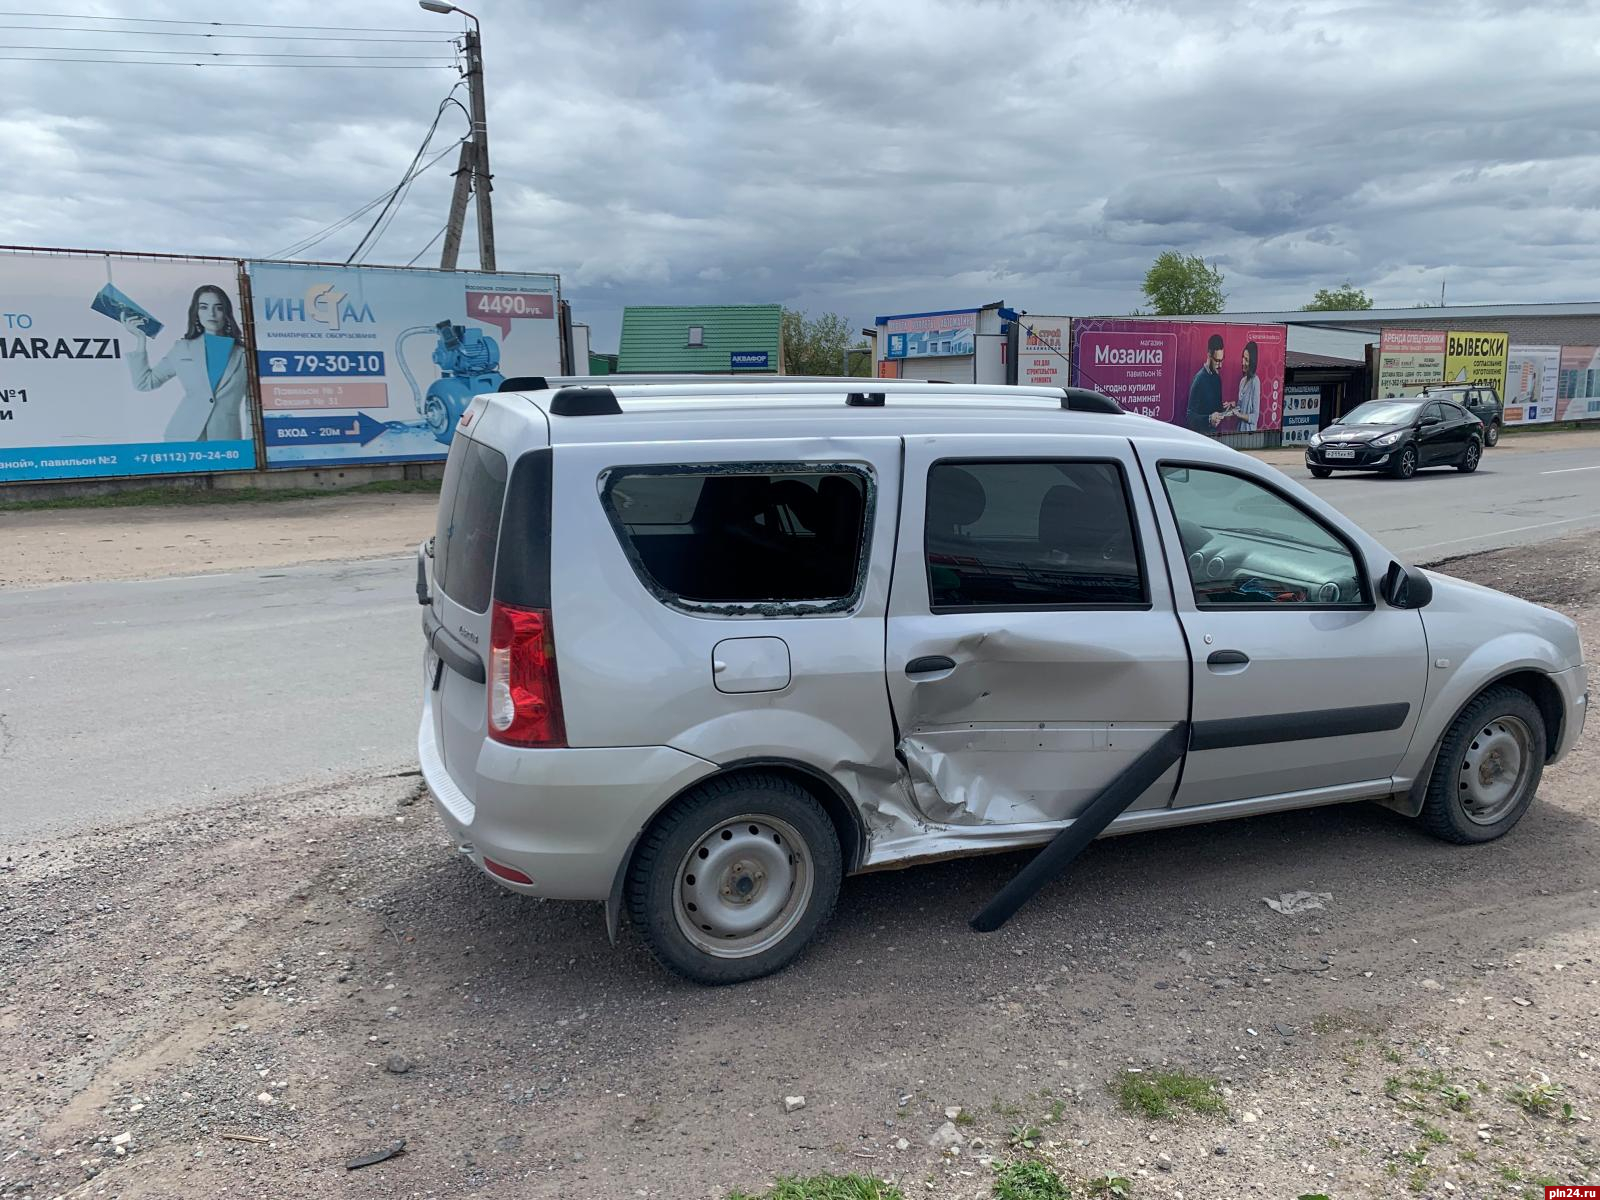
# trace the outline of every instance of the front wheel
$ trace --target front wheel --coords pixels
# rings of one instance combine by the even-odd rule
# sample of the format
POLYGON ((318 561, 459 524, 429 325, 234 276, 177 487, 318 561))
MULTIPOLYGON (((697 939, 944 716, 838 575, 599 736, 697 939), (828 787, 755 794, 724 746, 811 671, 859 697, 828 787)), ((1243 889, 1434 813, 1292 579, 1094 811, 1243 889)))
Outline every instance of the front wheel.
POLYGON ((627 892, 630 918, 660 962, 679 974, 705 985, 736 983, 770 974, 791 962, 828 919, 836 902, 842 874, 842 854, 834 826, 814 797, 788 778, 760 773, 717 779, 694 788, 669 809, 644 836, 628 873, 627 892))
POLYGON ((1463 454, 1461 461, 1456 464, 1458 470, 1464 473, 1471 473, 1475 471, 1480 463, 1481 453, 1478 443, 1474 438, 1468 445, 1463 454))
POLYGON ((1395 477, 1401 479, 1409 479, 1413 477, 1418 467, 1418 458, 1416 448, 1408 445, 1402 450, 1391 471, 1395 477))
POLYGON ((1496 421, 1490 423, 1485 431, 1485 442, 1488 447, 1492 447, 1496 446, 1500 438, 1501 428, 1500 422, 1496 421))
POLYGON ((1328 478, 1333 474, 1332 469, 1324 466, 1310 466, 1308 469, 1313 477, 1321 479, 1328 478))
POLYGON ((1547 735, 1542 713, 1525 691, 1497 685, 1478 696, 1454 722, 1442 738, 1420 817, 1422 825, 1436 837, 1462 844, 1486 842, 1504 835, 1520 820, 1538 788, 1546 755, 1547 735))

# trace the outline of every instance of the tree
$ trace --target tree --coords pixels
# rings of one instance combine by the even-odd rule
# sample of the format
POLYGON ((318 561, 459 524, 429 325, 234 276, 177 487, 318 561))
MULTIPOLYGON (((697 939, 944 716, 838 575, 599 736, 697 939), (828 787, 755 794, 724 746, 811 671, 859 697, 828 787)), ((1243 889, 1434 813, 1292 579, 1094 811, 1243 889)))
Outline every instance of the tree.
POLYGON ((872 359, 870 348, 864 339, 852 335, 850 322, 838 314, 829 312, 812 319, 804 312, 785 309, 782 315, 782 337, 784 352, 784 368, 787 374, 802 376, 836 376, 844 371, 846 350, 850 350, 848 374, 862 376, 871 375, 872 359))
POLYGON ((1302 311, 1347 311, 1371 309, 1374 301, 1361 289, 1354 287, 1348 279, 1337 288, 1318 288, 1312 301, 1303 307, 1302 311))
POLYGON ((1145 276, 1142 289, 1153 314, 1165 316, 1221 313, 1227 295, 1222 289, 1223 277, 1219 268, 1208 264, 1198 255, 1183 255, 1175 251, 1165 251, 1158 256, 1145 276))

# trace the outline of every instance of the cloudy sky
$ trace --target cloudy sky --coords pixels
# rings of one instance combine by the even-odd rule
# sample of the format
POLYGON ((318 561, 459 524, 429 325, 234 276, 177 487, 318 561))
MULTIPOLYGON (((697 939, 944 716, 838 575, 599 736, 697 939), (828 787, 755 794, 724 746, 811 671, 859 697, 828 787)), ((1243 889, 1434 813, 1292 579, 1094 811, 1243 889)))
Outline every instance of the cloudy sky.
MULTIPOLYGON (((1127 313, 1140 302, 1138 284, 1153 255, 1170 246, 1220 263, 1234 310, 1299 306, 1318 287, 1351 280, 1386 306, 1437 300, 1442 280, 1450 303, 1596 299, 1600 243, 1600 3, 1427 2, 1083 3, 758 0, 482 0, 500 267, 559 272, 576 317, 594 326, 596 349, 613 349, 622 304, 773 301, 869 323, 873 315, 1001 301, 1036 312, 1127 313)), ((424 13, 408 0, 280 0, 272 5, 35 0, 32 4, 95 20, 0 14, 0 58, 92 57, 102 61, 8 62, 0 73, 0 161, 5 164, 0 243, 269 256, 311 236, 395 186, 457 75, 449 69, 373 69, 373 60, 257 59, 317 67, 179 66, 188 54, 128 54, 130 50, 449 56, 461 19, 424 13), (150 18, 270 23, 293 28, 211 29, 254 37, 177 39, 150 18)), ((368 261, 406 263, 439 231, 447 208, 453 152, 417 180, 368 261)), ((344 261, 377 210, 306 251, 306 257, 344 261)), ((466 122, 449 107, 428 156, 450 150, 466 122)))

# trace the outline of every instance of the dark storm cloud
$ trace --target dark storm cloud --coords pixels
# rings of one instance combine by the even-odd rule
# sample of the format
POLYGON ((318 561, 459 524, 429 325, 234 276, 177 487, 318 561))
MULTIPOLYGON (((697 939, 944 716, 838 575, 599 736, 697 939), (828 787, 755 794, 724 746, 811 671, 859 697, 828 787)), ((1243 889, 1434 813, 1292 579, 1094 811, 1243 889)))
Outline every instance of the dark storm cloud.
MULTIPOLYGON (((1169 246, 1220 262, 1232 304, 1243 309, 1302 304, 1316 288, 1349 279, 1399 306, 1436 295, 1442 277, 1458 301, 1591 297, 1600 253, 1600 27, 1593 4, 1114 3, 752 2, 484 3, 500 261, 506 268, 559 271, 578 314, 610 345, 622 303, 771 301, 871 315, 1004 299, 1035 311, 1128 312, 1149 259, 1169 246)), ((15 64, 0 79, 0 152, 10 167, 0 241, 260 254, 291 244, 393 186, 454 77, 448 73, 15 64)), ((285 0, 252 20, 420 28, 445 39, 460 26, 401 2, 285 0)), ((374 259, 404 262, 440 228, 453 155, 419 179, 374 259)), ((212 5, 108 3, 105 13, 229 20, 212 5)), ((342 260, 364 220, 312 251, 342 260)), ((445 150, 465 127, 449 110, 434 145, 445 150)), ((77 43, 167 45, 154 39, 83 36, 77 43)), ((6 31, 12 44, 60 39, 6 31)))

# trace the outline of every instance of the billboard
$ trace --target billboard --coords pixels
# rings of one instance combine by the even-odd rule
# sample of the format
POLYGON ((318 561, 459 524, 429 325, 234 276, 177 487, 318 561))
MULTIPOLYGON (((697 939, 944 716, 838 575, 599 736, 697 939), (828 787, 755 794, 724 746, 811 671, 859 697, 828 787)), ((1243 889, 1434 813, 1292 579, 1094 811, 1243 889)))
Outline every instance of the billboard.
POLYGON ((445 456, 459 417, 475 394, 496 391, 505 377, 561 375, 558 278, 553 276, 251 262, 248 269, 267 466, 280 467, 436 460, 445 456))
POLYGON ((1558 420, 1567 421, 1592 419, 1600 416, 1600 346, 1585 345, 1581 346, 1562 346, 1560 353, 1557 392, 1558 420))
POLYGON ((1377 394, 1379 398, 1419 395, 1425 386, 1444 381, 1447 336, 1444 331, 1405 329, 1385 329, 1380 336, 1377 394))
POLYGON ((1499 396, 1505 397, 1509 338, 1505 333, 1450 331, 1447 336, 1444 382, 1493 386, 1499 396))
POLYGON ((1505 424, 1530 424, 1554 421, 1561 348, 1553 345, 1523 346, 1514 344, 1509 347, 1503 418, 1505 424))
POLYGON ((882 333, 885 348, 884 357, 893 360, 913 358, 969 356, 975 354, 978 312, 974 310, 957 310, 945 312, 896 317, 882 319, 882 333))
POLYGON ((1073 321, 1073 383, 1103 392, 1131 411, 1213 435, 1281 428, 1287 329, 1283 326, 1094 318, 1073 321))
POLYGON ((1070 380, 1070 321, 1066 316, 1038 316, 1029 314, 1018 317, 1018 341, 1017 384, 1067 387, 1070 380))
POLYGON ((237 262, 225 261, 0 253, 0 482, 246 470, 256 466, 247 354, 239 313, 237 262))
POLYGON ((1305 444, 1320 426, 1322 400, 1320 387, 1315 385, 1299 385, 1286 387, 1285 391, 1282 424, 1282 441, 1284 445, 1305 444))

